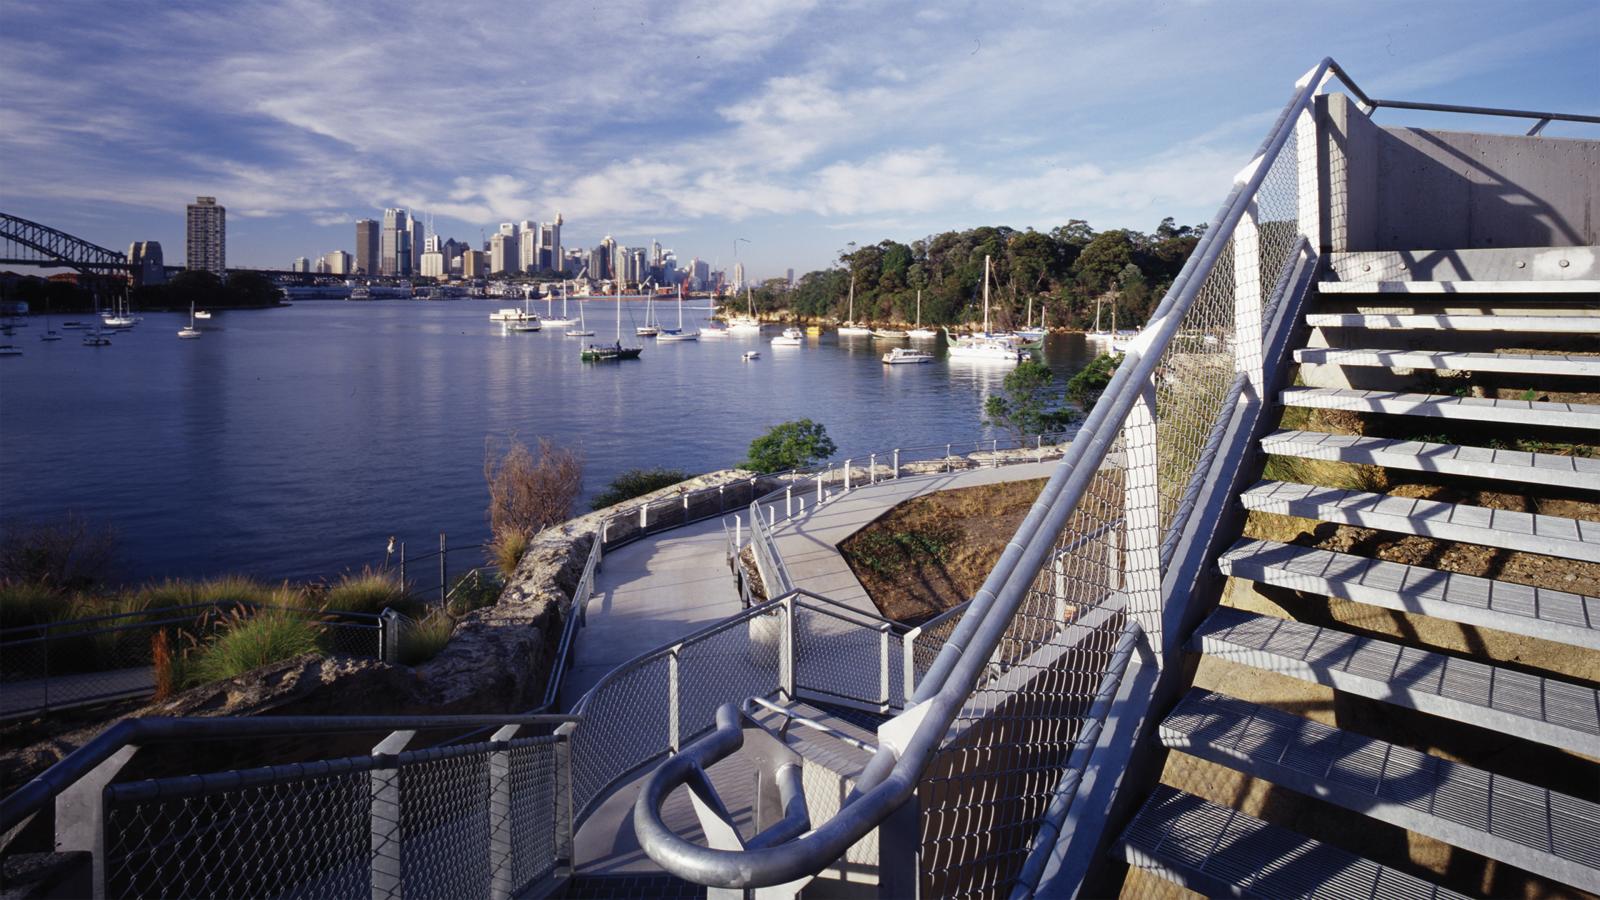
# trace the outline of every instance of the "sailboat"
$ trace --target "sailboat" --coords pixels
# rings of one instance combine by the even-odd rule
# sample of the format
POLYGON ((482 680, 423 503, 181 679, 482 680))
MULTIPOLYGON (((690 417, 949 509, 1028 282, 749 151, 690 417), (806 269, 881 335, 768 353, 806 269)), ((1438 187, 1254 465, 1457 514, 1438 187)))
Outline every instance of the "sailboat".
POLYGON ((195 326, 195 311, 194 304, 191 302, 191 313, 189 323, 186 327, 181 329, 177 332, 177 336, 181 339, 196 339, 200 337, 201 333, 195 326))
POLYGON ((654 291, 647 286, 646 304, 645 325, 635 327, 636 336, 647 337, 657 336, 661 330, 655 319, 654 304, 654 291))
POLYGON ((986 255, 983 293, 984 309, 984 324, 982 333, 974 335, 953 336, 946 332, 950 341, 949 356, 954 359, 1019 363, 1026 353, 1019 345, 1019 339, 1013 335, 996 335, 990 333, 990 311, 989 298, 991 259, 986 255))
POLYGON ((91 331, 83 337, 82 342, 84 346, 98 347, 111 345, 111 341, 102 331, 100 321, 100 313, 97 293, 94 297, 95 307, 95 323, 91 331))
POLYGON ((917 315, 916 326, 912 329, 908 331, 908 336, 915 340, 929 340, 937 338, 937 332, 931 329, 926 329, 921 326, 921 290, 919 289, 917 293, 917 315))
POLYGON ((539 317, 528 309, 530 298, 525 294, 523 307, 520 318, 503 322, 503 327, 505 331, 522 333, 540 331, 543 324, 539 317))
POLYGON ((62 335, 51 328, 51 322, 48 301, 47 297, 45 320, 46 330, 40 336, 40 340, 44 342, 50 342, 62 340, 62 335))
POLYGON ((662 329, 657 338, 658 342, 695 341, 699 338, 701 332, 695 331, 685 332, 683 328, 683 294, 681 283, 678 287, 677 305, 678 309, 678 322, 676 328, 662 329))
POLYGON ((553 312, 553 293, 546 293, 547 305, 547 314, 543 320, 545 325, 556 326, 570 326, 578 323, 579 319, 574 319, 569 316, 568 307, 567 285, 564 280, 561 284, 561 289, 563 304, 563 312, 561 317, 554 317, 553 312))
MULTIPOLYGON (((620 341, 620 322, 622 314, 621 302, 619 298, 617 302, 616 315, 616 343, 612 346, 590 344, 581 351, 580 357, 583 361, 592 362, 620 361, 630 359, 639 359, 642 352, 643 347, 624 347, 620 341)), ((617 296, 620 298, 620 291, 617 296)))
POLYGON ((1025 327, 1016 331, 1017 335, 1030 341, 1042 340, 1046 333, 1044 325, 1044 313, 1043 304, 1041 304, 1041 313, 1040 324, 1038 328, 1032 327, 1032 319, 1033 299, 1030 295, 1025 320, 1025 327))
POLYGON ((728 331, 733 334, 760 333, 761 325, 759 318, 755 315, 753 305, 753 296, 750 286, 747 284, 747 314, 743 316, 731 316, 728 320, 728 331))
POLYGON ((584 307, 585 303, 584 299, 580 296, 579 309, 579 316, 576 327, 570 328, 565 332, 566 336, 573 337, 589 337, 594 335, 594 331, 587 326, 584 317, 584 307))
POLYGON ((131 328, 140 320, 131 314, 131 310, 126 304, 126 300, 121 300, 118 305, 109 315, 103 316, 103 322, 106 326, 116 329, 124 329, 131 328))
POLYGON ((841 324, 837 331, 840 336, 862 336, 871 334, 871 330, 865 326, 855 323, 853 306, 854 288, 854 278, 852 274, 849 292, 849 316, 846 322, 841 324))

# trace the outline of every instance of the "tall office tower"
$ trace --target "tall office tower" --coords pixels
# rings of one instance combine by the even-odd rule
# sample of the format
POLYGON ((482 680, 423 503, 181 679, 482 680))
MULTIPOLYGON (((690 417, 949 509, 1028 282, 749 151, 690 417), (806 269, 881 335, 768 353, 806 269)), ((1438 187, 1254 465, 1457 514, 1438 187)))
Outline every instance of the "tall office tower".
POLYGON ((464 279, 480 279, 486 276, 486 261, 483 251, 467 249, 461 253, 461 270, 464 279))
POLYGON ((644 282, 650 279, 649 267, 645 250, 641 248, 632 251, 631 257, 630 270, 634 280, 640 282, 644 282))
POLYGON ((709 288, 711 284, 709 264, 698 258, 694 258, 692 262, 692 272, 696 290, 704 290, 709 288))
POLYGON ((736 291, 742 290, 745 284, 745 269, 742 262, 736 262, 734 266, 733 277, 733 286, 736 291))
POLYGON ((795 280, 794 269, 791 267, 786 269, 786 273, 785 277, 787 288, 792 289, 795 285, 795 280))
POLYGON ((409 221, 406 210, 402 208, 387 208, 384 213, 380 244, 380 258, 378 275, 393 276, 404 274, 400 271, 401 252, 410 249, 403 246, 408 240, 409 221))
POLYGON ((663 250, 660 242, 652 239, 649 261, 649 265, 653 267, 658 267, 662 265, 663 259, 663 250))
POLYGON ((606 235, 602 240, 601 244, 604 267, 600 271, 590 273, 594 278, 615 278, 615 253, 616 243, 610 235, 606 235))
POLYGON ((545 226, 548 230, 548 239, 543 242, 549 253, 550 265, 558 270, 563 270, 565 260, 561 237, 561 230, 563 222, 562 214, 558 211, 553 222, 545 226))
POLYGON ((630 270, 631 255, 626 245, 614 244, 610 249, 610 260, 614 279, 620 282, 625 283, 633 281, 633 274, 630 270))
POLYGON ((311 264, 309 258, 303 256, 296 259, 292 264, 291 271, 297 273, 309 273, 311 270, 311 264))
POLYGON ((353 270, 353 257, 348 253, 342 250, 335 250, 329 252, 322 257, 323 270, 326 274, 337 275, 344 275, 351 274, 353 270))
POLYGON ((606 250, 603 244, 592 249, 589 255, 588 264, 588 279, 592 282, 598 282, 606 279, 606 250))
POLYGON ((420 267, 420 257, 424 250, 426 242, 426 222, 414 213, 409 218, 406 262, 402 274, 407 275, 417 274, 420 267))
POLYGON ((166 277, 163 259, 163 253, 160 243, 155 241, 141 241, 131 243, 128 253, 128 263, 130 267, 130 280, 134 287, 165 283, 166 277))
POLYGON ((515 237, 518 232, 517 224, 512 222, 506 222, 499 225, 499 233, 506 236, 515 237))
POLYGON ((217 205, 215 198, 208 196, 197 196, 196 202, 187 206, 187 225, 186 268, 192 270, 205 270, 223 278, 226 268, 226 238, 225 207, 217 205))
POLYGON ((524 220, 519 230, 519 261, 523 270, 532 273, 536 273, 541 270, 539 246, 540 230, 537 223, 524 220))
POLYGON ((361 274, 376 275, 379 271, 380 226, 377 221, 370 219, 361 219, 356 222, 355 271, 361 274))
POLYGON ((489 270, 491 274, 505 274, 519 272, 518 261, 518 247, 516 235, 501 232, 491 236, 490 245, 490 257, 489 270))
POLYGON ((447 276, 447 270, 444 255, 435 249, 422 253, 419 259, 419 274, 424 277, 443 278, 447 276))
POLYGON ((436 234, 426 236, 423 246, 422 252, 442 252, 442 245, 440 237, 436 234))

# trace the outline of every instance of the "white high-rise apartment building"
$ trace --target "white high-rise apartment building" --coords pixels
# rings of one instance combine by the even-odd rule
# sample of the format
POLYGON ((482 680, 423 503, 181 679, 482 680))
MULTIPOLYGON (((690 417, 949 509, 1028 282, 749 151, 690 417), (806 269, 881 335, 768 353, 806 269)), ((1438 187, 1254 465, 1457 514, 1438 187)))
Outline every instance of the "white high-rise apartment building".
POLYGON ((736 262, 734 266, 733 277, 733 286, 736 291, 743 290, 745 283, 745 269, 742 262, 736 262))
POLYGON ((223 278, 226 270, 226 239, 225 208, 217 204, 213 196, 197 196, 196 202, 187 206, 186 268, 192 270, 205 270, 223 278))
POLYGON ((327 253, 321 258, 322 268, 326 274, 337 275, 343 275, 352 274, 354 270, 354 260, 351 254, 342 250, 335 250, 327 253))
POLYGON ((522 269, 528 272, 537 272, 540 268, 540 229, 537 223, 525 220, 520 225, 518 236, 519 240, 519 262, 522 269))
POLYGON ((520 270, 518 263, 518 245, 515 233, 508 234, 503 231, 491 236, 489 270, 491 274, 499 274, 514 273, 520 270))
POLYGON ((420 275, 424 277, 445 278, 448 274, 444 254, 436 250, 424 251, 420 258, 420 275))

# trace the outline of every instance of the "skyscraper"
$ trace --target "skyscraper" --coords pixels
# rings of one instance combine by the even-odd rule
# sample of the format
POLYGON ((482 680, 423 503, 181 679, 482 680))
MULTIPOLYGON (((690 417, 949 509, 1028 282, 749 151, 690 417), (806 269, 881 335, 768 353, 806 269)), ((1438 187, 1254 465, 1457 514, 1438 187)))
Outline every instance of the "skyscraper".
POLYGON ((387 208, 384 213, 380 245, 379 275, 396 276, 402 274, 400 267, 402 250, 409 250, 405 245, 409 238, 409 222, 407 212, 404 208, 387 208))
POLYGON ((541 234, 539 224, 525 220, 520 225, 518 236, 519 240, 519 261, 521 269, 528 272, 536 273, 542 268, 540 257, 540 240, 541 234))
POLYGON ((342 250, 333 250, 321 256, 322 270, 325 274, 342 275, 351 274, 353 267, 353 258, 350 254, 342 250))
POLYGON ((733 277, 733 286, 735 290, 742 290, 745 283, 745 269, 742 262, 736 262, 734 266, 733 277))
POLYGON ((215 197, 199 196, 194 203, 187 206, 186 269, 210 271, 219 277, 224 276, 226 268, 225 249, 226 240, 225 207, 217 205, 215 197))
POLYGON ((298 273, 309 273, 311 270, 311 263, 308 257, 301 256, 294 260, 290 271, 298 273))
POLYGON ((515 234, 508 234, 503 231, 491 236, 490 245, 490 258, 489 269, 491 274, 513 273, 519 271, 518 260, 518 244, 515 234))
POLYGON ((403 251, 400 255, 399 274, 405 276, 416 274, 420 263, 420 256, 423 251, 426 236, 424 222, 413 213, 408 218, 406 239, 403 251))
POLYGON ((559 271, 564 267, 564 253, 561 238, 561 231, 563 220, 560 212, 558 211, 553 222, 546 225, 548 240, 541 240, 549 252, 549 258, 551 267, 559 271))
POLYGON ((356 224, 355 267, 360 274, 375 275, 379 272, 379 249, 380 243, 378 222, 371 219, 359 219, 356 224))

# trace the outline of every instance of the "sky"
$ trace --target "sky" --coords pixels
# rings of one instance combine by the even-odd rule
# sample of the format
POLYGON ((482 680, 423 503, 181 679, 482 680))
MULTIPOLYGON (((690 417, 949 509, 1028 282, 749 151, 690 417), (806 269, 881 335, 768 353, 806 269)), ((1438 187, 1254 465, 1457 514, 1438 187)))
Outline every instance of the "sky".
MULTIPOLYGON (((199 2, 0 0, 0 209, 120 250, 134 240, 160 240, 169 265, 183 262, 184 204, 210 194, 228 209, 228 264, 286 269, 294 258, 354 247, 354 222, 395 205, 433 216, 433 231, 476 243, 502 221, 565 219, 564 245, 589 247, 608 234, 627 246, 662 245, 730 268, 735 256, 758 278, 831 266, 848 246, 991 224, 1045 230, 1077 217, 1104 228, 1151 230, 1167 215, 1187 224, 1209 220, 1305 70, 1332 55, 1372 97, 1600 114, 1600 0, 1337 2, 1229 0, 1057 0, 1043 3, 730 0, 420 4, 306 0, 199 2)), ((1446 122, 1380 110, 1379 122, 1507 131, 1526 123, 1453 118, 1446 122)), ((1594 128, 1551 126, 1547 134, 1593 135, 1594 128)))

